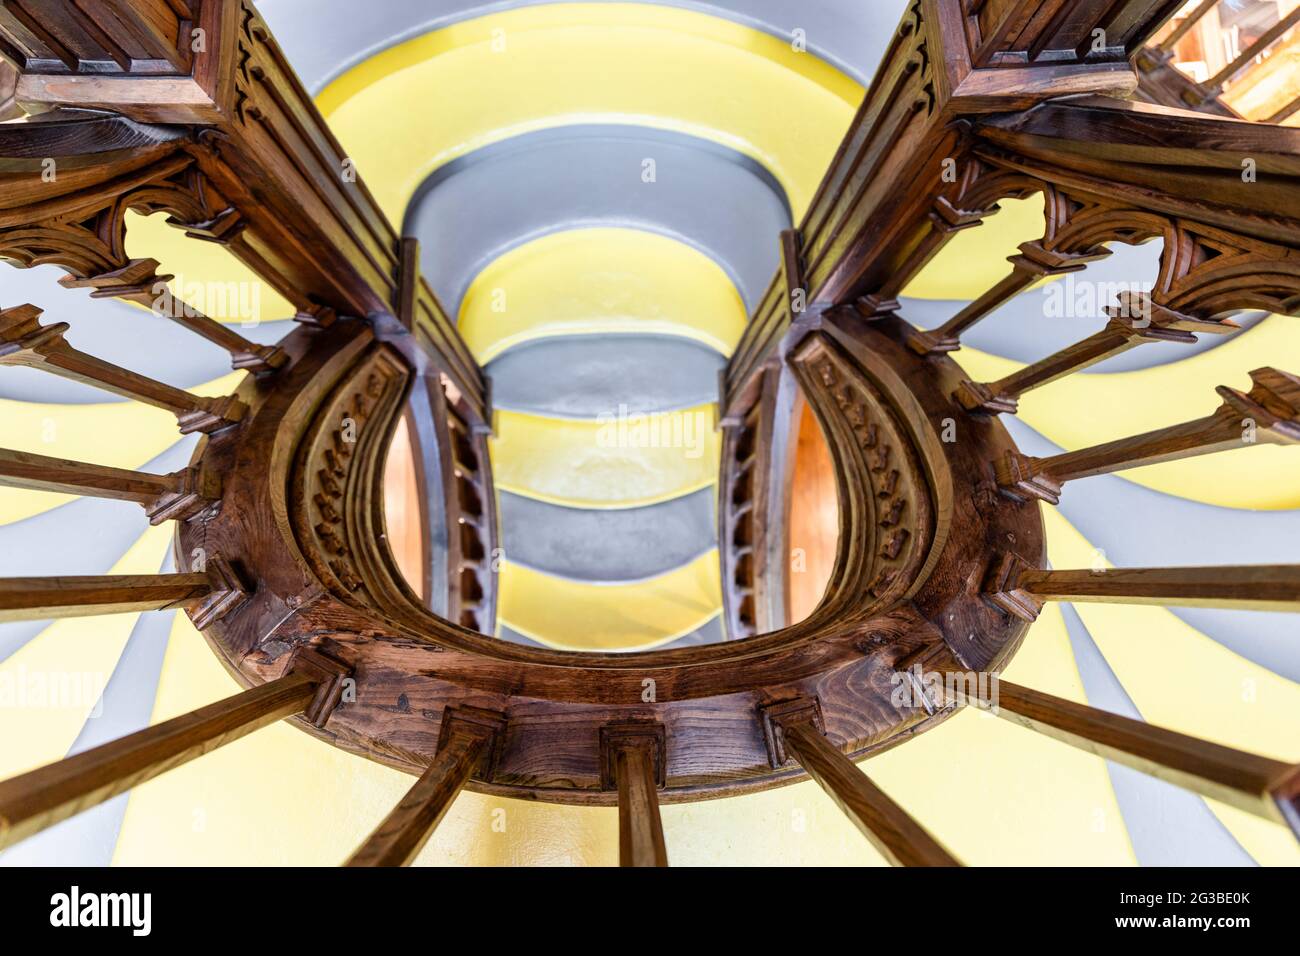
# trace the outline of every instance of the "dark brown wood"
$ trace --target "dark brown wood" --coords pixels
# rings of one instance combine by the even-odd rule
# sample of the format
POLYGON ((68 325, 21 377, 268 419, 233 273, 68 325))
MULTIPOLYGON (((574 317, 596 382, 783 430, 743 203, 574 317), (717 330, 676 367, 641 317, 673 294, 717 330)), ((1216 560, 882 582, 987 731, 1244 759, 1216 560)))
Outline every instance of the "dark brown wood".
POLYGON ((281 719, 301 712, 315 698, 318 682, 302 674, 290 674, 192 712, 0 783, 0 847, 8 846, 139 785, 167 771, 281 719))
POLYGON ((1287 819, 1280 802, 1294 784, 1297 768, 1286 763, 1212 743, 999 680, 991 683, 985 696, 957 683, 944 691, 955 703, 974 704, 1016 724, 1271 821, 1295 825, 1295 818, 1287 819))
POLYGON ((1013 555, 1004 555, 994 563, 985 587, 989 600, 1000 608, 1032 622, 1046 600, 1193 607, 1216 607, 1243 610, 1300 611, 1300 565, 1256 565, 1213 567, 1136 568, 1091 570, 1046 570, 1030 568, 1013 555))
POLYGON ((18 578, 0 578, 0 622, 68 617, 166 609, 189 606, 206 598, 212 593, 212 583, 204 573, 18 578))
POLYGON ((825 791, 888 862, 895 866, 961 866, 960 862, 904 810, 875 785, 841 750, 828 740, 820 727, 820 714, 812 701, 803 700, 776 705, 763 713, 775 761, 796 760, 825 791))
POLYGON ((211 506, 221 493, 219 477, 189 467, 167 475, 157 475, 97 465, 0 448, 0 486, 130 501, 141 504, 153 525, 174 519, 182 520, 190 518, 211 506))
POLYGON ((1062 485, 1069 481, 1153 464, 1265 444, 1294 444, 1300 441, 1300 378, 1269 368, 1252 371, 1253 388, 1246 393, 1221 385, 1217 390, 1225 402, 1210 417, 1042 459, 1012 453, 995 463, 998 484, 1004 493, 1019 500, 1034 498, 1058 504, 1062 485))
POLYGON ((393 867, 409 865, 424 846, 477 766, 489 755, 503 728, 503 722, 498 715, 477 713, 471 709, 450 710, 443 716, 443 729, 437 753, 428 768, 396 807, 344 864, 350 867, 393 867))
POLYGON ((668 863, 657 792, 666 783, 666 753, 664 728, 660 724, 645 722, 612 725, 601 728, 600 740, 603 770, 603 786, 617 790, 618 797, 620 867, 667 867, 668 863))
POLYGON ((19 365, 44 371, 163 409, 176 415, 182 433, 211 432, 228 427, 241 419, 248 408, 232 396, 207 398, 197 396, 88 355, 72 347, 64 337, 69 324, 60 322, 45 327, 38 322, 41 310, 30 304, 0 311, 0 364, 19 365))
POLYGON ((995 414, 1016 412, 1019 398, 1028 391, 1045 385, 1149 342, 1193 344, 1197 341, 1195 331, 1225 334, 1237 331, 1239 327, 1230 321, 1195 320, 1155 306, 1145 294, 1122 293, 1119 307, 1108 307, 1111 318, 1103 330, 1054 354, 991 383, 965 382, 955 396, 965 409, 995 414))

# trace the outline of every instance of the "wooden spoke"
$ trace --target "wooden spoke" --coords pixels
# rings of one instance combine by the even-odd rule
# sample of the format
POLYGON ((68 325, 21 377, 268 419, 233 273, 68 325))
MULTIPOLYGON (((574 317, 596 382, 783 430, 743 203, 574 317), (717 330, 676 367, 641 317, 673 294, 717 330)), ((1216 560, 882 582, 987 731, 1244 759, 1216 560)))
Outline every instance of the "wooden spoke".
POLYGON ((1019 499, 1035 498, 1058 504, 1062 486, 1066 481, 1261 444, 1292 444, 1300 442, 1300 378, 1268 367, 1250 373, 1254 386, 1248 394, 1221 385, 1217 390, 1225 402, 1214 414, 1198 420, 1072 452, 1039 459, 1012 452, 995 466, 998 483, 1004 493, 1019 499))
POLYGON ((657 792, 666 782, 665 730, 660 723, 632 722, 607 726, 601 728, 602 784, 606 789, 616 789, 618 794, 620 867, 667 867, 668 863, 657 792))
POLYGON ((165 283, 173 277, 157 275, 158 262, 153 259, 133 259, 125 267, 85 279, 70 275, 59 281, 66 288, 90 288, 92 298, 112 297, 135 303, 169 319, 231 353, 233 369, 265 374, 283 366, 288 357, 278 346, 261 346, 245 338, 228 325, 214 320, 167 290, 165 283))
POLYGON ((963 865, 902 808, 872 782, 840 749, 830 742, 820 728, 820 712, 815 702, 807 699, 798 699, 766 707, 763 714, 770 758, 777 767, 793 757, 827 793, 880 853, 894 866, 958 866, 963 865))
POLYGON ((1171 53, 1182 38, 1188 33, 1213 9, 1217 6, 1220 0, 1202 0, 1202 2, 1187 15, 1164 40, 1159 43, 1156 48, 1163 53, 1171 53))
POLYGON ((1083 270, 1088 263, 1107 256, 1109 252, 1103 248, 1083 254, 1067 254, 1049 251, 1038 241, 1021 244, 1021 254, 1009 258, 1014 267, 1011 273, 939 328, 926 332, 917 332, 909 336, 909 346, 920 354, 933 354, 956 351, 960 348, 960 336, 996 310, 1045 277, 1062 275, 1083 270))
POLYGON ((964 382, 954 397, 968 410, 995 414, 1016 412, 1019 397, 1025 393, 1149 342, 1197 343, 1195 331, 1225 334, 1237 331, 1239 327, 1229 321, 1200 320, 1178 314, 1152 303, 1148 296, 1124 293, 1118 307, 1109 307, 1110 320, 1103 330, 1040 361, 992 383, 964 382))
POLYGON ((475 769, 483 764, 490 769, 494 748, 499 747, 504 727, 502 715, 467 707, 450 708, 445 712, 437 751, 433 761, 397 806, 344 864, 349 867, 407 866, 412 862, 426 843, 475 769))
POLYGON ((161 774, 269 724, 304 711, 315 699, 319 681, 310 675, 295 673, 269 682, 203 708, 0 783, 0 847, 8 846, 122 793, 161 774))
POLYGON ((973 693, 958 683, 944 691, 953 703, 975 705, 1022 726, 1271 821, 1289 824, 1300 837, 1300 822, 1295 815, 1299 767, 1199 739, 999 680, 989 682, 986 690, 973 693))
POLYGON ((1300 612, 1300 565, 1149 568, 1102 570, 1044 570, 1029 568, 1016 555, 1006 554, 993 567, 985 588, 990 602, 1024 620, 1033 621, 1047 600, 1165 606, 1227 608, 1231 609, 1300 612))
POLYGON ((186 608, 191 610, 196 626, 203 628, 229 613, 247 598, 246 590, 233 570, 220 557, 210 557, 206 573, 179 573, 175 574, 0 578, 0 622, 53 619, 130 612, 186 608))
POLYGON ((1218 73, 1202 84, 1199 92, 1194 95, 1194 105, 1219 95, 1222 91, 1223 86, 1270 47, 1289 30, 1300 23, 1300 6, 1291 11, 1244 50, 1218 73))
POLYGON ((187 519, 208 507, 220 494, 220 479, 194 469, 184 469, 164 476, 90 464, 0 448, 0 486, 28 489, 136 502, 144 508, 152 523, 157 524, 170 519, 187 519))
POLYGON ((0 311, 0 364, 14 364, 39 369, 169 411, 176 415, 182 433, 212 432, 238 422, 245 415, 246 407, 232 396, 220 398, 203 398, 92 357, 73 348, 63 336, 69 327, 65 322, 42 327, 38 320, 42 311, 33 306, 25 305, 0 311))

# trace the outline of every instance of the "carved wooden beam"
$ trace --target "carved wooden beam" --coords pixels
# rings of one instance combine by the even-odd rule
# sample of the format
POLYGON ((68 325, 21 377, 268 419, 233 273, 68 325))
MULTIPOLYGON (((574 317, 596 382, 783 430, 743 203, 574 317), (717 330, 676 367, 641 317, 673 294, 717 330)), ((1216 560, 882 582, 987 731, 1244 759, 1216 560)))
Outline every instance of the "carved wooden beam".
MULTIPOLYGON (((900 292, 956 231, 974 226, 996 209, 995 200, 983 206, 959 203, 975 131, 989 114, 1016 114, 1055 98, 1090 93, 1126 96, 1137 87, 1136 72, 1127 59, 1179 8, 1176 0, 1089 0, 1068 5, 1052 0, 984 4, 970 0, 918 0, 910 4, 855 117, 800 227, 802 263, 810 308, 860 303, 864 319, 889 315, 900 292)), ((770 295, 756 312, 727 368, 727 407, 779 346, 786 329, 779 307, 770 295)), ((1018 278, 993 293, 959 324, 973 322, 1017 291, 1018 278)), ((926 345, 942 350, 942 338, 926 345)))
POLYGON ((1110 569, 1094 570, 1047 570, 1031 568, 1014 554, 1004 554, 993 564, 985 584, 985 594, 991 603, 1024 620, 1033 622, 1047 600, 1165 606, 1230 608, 1239 610, 1300 611, 1300 565, 1279 565, 1110 569))
POLYGON ((803 698, 771 705, 763 709, 762 716, 770 759, 774 768, 795 759, 827 793, 880 853, 894 866, 961 866, 960 862, 902 808, 884 793, 827 738, 822 730, 820 711, 814 699, 803 698))
POLYGON ((505 722, 503 715, 470 707, 454 707, 444 713, 437 752, 429 766, 397 806, 344 864, 349 867, 406 866, 412 862, 426 843, 475 769, 481 767, 485 776, 490 776, 492 765, 503 741, 505 722))
POLYGON ((1034 498, 1058 504, 1062 485, 1071 480, 1261 444, 1294 444, 1300 442, 1300 378, 1267 367, 1252 372, 1253 387, 1247 394, 1221 385, 1217 390, 1225 402, 1216 412, 1205 418, 1088 448, 1044 458, 1029 457, 1014 451, 995 464, 997 482, 1004 494, 1023 500, 1034 498))
POLYGON ((146 575, 128 575, 0 578, 0 622, 100 615, 126 612, 188 608, 196 626, 202 629, 239 607, 247 598, 248 592, 237 573, 219 556, 208 557, 205 572, 146 575))
MULTIPOLYGON (((284 57, 262 18, 248 0, 194 0, 192 17, 175 23, 132 7, 129 15, 89 5, 38 6, 22 0, 30 20, 50 35, 98 37, 65 55, 32 41, 29 33, 0 18, 0 41, 20 67, 17 100, 33 110, 66 109, 106 110, 139 124, 168 124, 176 140, 162 152, 181 162, 186 183, 162 182, 170 208, 171 223, 193 237, 220 243, 285 296, 312 324, 325 324, 335 314, 369 317, 394 316, 413 302, 402 298, 402 242, 284 57), (106 36, 123 27, 119 17, 146 16, 156 32, 153 60, 118 59, 106 36), (160 54, 171 47, 182 57, 173 62, 160 54)), ((480 423, 486 421, 485 383, 480 370, 428 285, 417 278, 410 327, 392 330, 414 362, 432 365, 452 379, 480 423)), ((120 197, 120 173, 138 167, 145 144, 110 158, 74 129, 64 136, 61 151, 42 153, 70 170, 87 164, 84 155, 93 151, 100 161, 76 180, 61 176, 57 186, 38 177, 23 184, 26 205, 46 196, 68 196, 68 189, 120 197)), ((268 372, 282 359, 224 342, 251 367, 268 372)), ((109 273, 129 265, 120 253, 110 264, 76 273, 80 280, 115 280, 109 273)), ((195 315, 188 323, 210 337, 224 334, 195 315)), ((109 204, 112 216, 120 216, 129 203, 109 204)), ((0 132, 0 172, 4 167, 4 135, 0 132)), ((174 6, 170 0, 147 0, 147 5, 174 6)), ((4 255, 3 222, 0 218, 0 255, 4 255)))
POLYGON ((0 448, 0 486, 137 502, 144 508, 152 524, 174 519, 183 520, 192 517, 210 506, 220 495, 220 479, 216 476, 190 467, 164 476, 97 465, 0 448))
POLYGON ((988 682, 987 689, 974 691, 958 682, 942 692, 951 703, 972 704, 1029 729, 1274 822, 1286 823, 1300 837, 1300 814, 1297 807, 1300 767, 1209 742, 999 680, 988 682))
POLYGON ((1154 304, 1146 294, 1121 293, 1119 307, 1108 307, 1107 311, 1111 318, 1103 330, 999 380, 988 383, 964 382, 953 396, 968 410, 996 414, 1017 412, 1019 396, 1149 342, 1196 344, 1196 331, 1223 335, 1238 331, 1239 327, 1229 320, 1200 320, 1178 314, 1154 304))
POLYGON ((620 867, 667 867, 668 861, 659 808, 657 791, 666 785, 666 740, 664 727, 657 722, 611 724, 601 728, 600 739, 603 789, 618 791, 620 867))
POLYGON ((0 847, 8 846, 124 792, 165 772, 267 725, 302 712, 316 698, 319 681, 305 673, 291 673, 211 705, 0 783, 0 847))
POLYGON ((0 364, 18 365, 41 370, 166 410, 176 415, 182 434, 197 432, 210 433, 237 423, 246 414, 246 407, 232 396, 213 398, 200 397, 122 368, 81 352, 70 345, 63 336, 69 327, 67 322, 44 326, 38 321, 42 311, 31 304, 0 310, 0 364))

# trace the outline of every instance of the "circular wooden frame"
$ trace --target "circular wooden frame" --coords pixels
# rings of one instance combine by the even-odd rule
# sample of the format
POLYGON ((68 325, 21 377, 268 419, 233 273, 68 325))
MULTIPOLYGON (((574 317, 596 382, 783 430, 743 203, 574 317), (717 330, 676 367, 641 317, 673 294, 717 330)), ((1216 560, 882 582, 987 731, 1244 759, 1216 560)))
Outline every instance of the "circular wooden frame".
POLYGON ((666 730, 665 802, 694 800, 765 789, 803 776, 797 768, 774 765, 761 715, 763 707, 798 698, 816 699, 827 734, 855 759, 897 744, 945 719, 952 711, 898 702, 899 667, 937 651, 952 666, 979 672, 1001 667, 1027 629, 980 597, 990 555, 1012 549, 1036 565, 1043 559, 1043 529, 1038 509, 997 495, 991 465, 1015 447, 997 420, 965 413, 950 397, 964 376, 948 357, 920 358, 903 345, 904 323, 893 318, 871 324, 830 316, 789 350, 788 359, 824 431, 838 474, 842 524, 836 565, 822 605, 801 624, 739 642, 634 654, 586 654, 521 647, 459 627, 429 613, 402 579, 384 542, 381 486, 386 447, 412 381, 406 362, 359 320, 297 330, 283 343, 291 363, 273 378, 247 381, 238 395, 251 409, 244 423, 204 440, 194 462, 224 477, 221 509, 179 527, 178 564, 187 570, 218 554, 256 589, 242 606, 204 632, 232 674, 247 687, 282 675, 297 648, 309 644, 352 669, 356 684, 321 730, 296 717, 302 729, 354 753, 418 774, 435 753, 445 708, 462 705, 502 713, 507 724, 494 756, 469 786, 482 792, 563 803, 614 804, 617 794, 602 786, 600 728, 630 721, 658 721, 666 730))

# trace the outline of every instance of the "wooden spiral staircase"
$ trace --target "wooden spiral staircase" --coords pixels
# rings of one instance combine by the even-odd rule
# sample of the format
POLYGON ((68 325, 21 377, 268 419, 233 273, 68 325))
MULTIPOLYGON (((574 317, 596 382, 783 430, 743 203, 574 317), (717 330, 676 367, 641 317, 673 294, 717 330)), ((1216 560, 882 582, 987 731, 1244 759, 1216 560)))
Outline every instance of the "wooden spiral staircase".
POLYGON ((415 774, 419 779, 348 865, 405 865, 420 850, 462 787, 550 802, 618 805, 624 864, 666 863, 658 804, 752 792, 811 775, 892 863, 951 866, 958 861, 855 765, 971 706, 1300 831, 1300 769, 1008 683, 992 682, 1049 599, 1300 611, 1300 566, 1047 569, 1041 512, 1078 480, 1178 458, 1300 442, 1300 379, 1281 368, 1247 369, 1218 387, 1219 411, 1141 435, 1043 458, 1021 454, 1000 421, 1024 394, 1133 347, 1174 349, 1203 335, 1232 335, 1236 311, 1300 312, 1300 130, 1225 115, 1208 95, 1172 109, 1150 85, 1162 48, 1145 49, 1184 0, 918 0, 910 6, 805 219, 779 238, 783 262, 723 376, 720 528, 728 643, 628 655, 563 653, 494 640, 496 516, 486 440, 493 420, 484 375, 419 271, 418 250, 383 216, 248 0, 116 0, 92 5, 24 0, 0 4, 0 52, 14 67, 5 81, 29 118, 0 126, 0 256, 17 266, 60 265, 70 287, 153 306, 158 262, 126 255, 126 212, 165 213, 171 226, 225 248, 295 305, 300 326, 275 347, 260 346, 190 307, 171 309, 176 322, 229 352, 233 368, 250 373, 234 395, 205 399, 77 351, 33 303, 2 304, 0 364, 34 367, 173 412, 181 432, 204 435, 188 468, 153 475, 0 448, 0 484, 139 502, 154 523, 175 521, 176 574, 0 579, 0 622, 183 607, 245 691, 226 700, 0 783, 0 847, 13 843, 282 718, 343 749, 415 774), (955 359, 963 334, 1020 291, 1108 256, 1110 243, 1164 242, 1151 292, 1123 296, 1098 332, 999 381, 972 382, 955 359), (819 421, 835 464, 841 520, 838 554, 822 604, 792 627, 782 609, 790 481, 791 387, 801 390, 819 421), (1044 196, 1042 233, 1026 235, 1006 277, 936 330, 920 332, 898 316, 900 292, 957 231, 978 229, 1004 199, 1044 196), (389 439, 404 415, 447 519, 447 616, 434 616, 403 578, 386 541, 381 485, 389 439), (910 703, 896 703, 897 674, 914 684, 910 703), (923 673, 968 675, 968 681, 926 682, 923 673))

